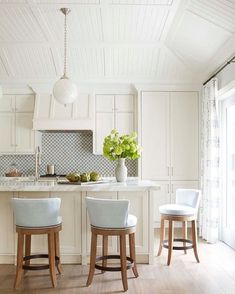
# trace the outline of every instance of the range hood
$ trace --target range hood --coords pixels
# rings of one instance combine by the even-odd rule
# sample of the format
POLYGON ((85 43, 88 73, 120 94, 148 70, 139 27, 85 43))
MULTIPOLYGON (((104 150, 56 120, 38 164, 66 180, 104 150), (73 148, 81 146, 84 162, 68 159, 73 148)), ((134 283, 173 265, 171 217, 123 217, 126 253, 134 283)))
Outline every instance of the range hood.
POLYGON ((91 94, 84 93, 86 94, 79 94, 77 99, 74 103, 66 105, 59 104, 54 98, 52 94, 36 94, 35 99, 35 106, 33 122, 33 129, 41 131, 70 131, 89 130, 93 130, 94 126, 93 103, 91 94))

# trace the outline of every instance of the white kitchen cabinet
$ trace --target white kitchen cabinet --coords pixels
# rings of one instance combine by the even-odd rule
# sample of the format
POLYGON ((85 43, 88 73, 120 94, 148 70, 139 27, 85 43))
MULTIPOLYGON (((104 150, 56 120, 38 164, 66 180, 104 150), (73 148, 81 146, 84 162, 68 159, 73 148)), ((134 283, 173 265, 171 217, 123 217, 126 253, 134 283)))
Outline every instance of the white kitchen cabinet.
POLYGON ((198 139, 198 92, 143 92, 141 99, 141 127, 142 145, 143 149, 141 162, 142 168, 142 179, 163 180, 198 180, 198 150, 199 146, 198 139))
POLYGON ((10 200, 13 196, 13 192, 0 192, 0 228, 1 236, 0 249, 0 253, 1 263, 14 263, 14 255, 15 233, 15 229, 13 217, 13 211, 11 205, 10 200))
POLYGON ((15 135, 15 149, 16 153, 27 153, 34 152, 35 142, 35 133, 32 129, 32 124, 33 114, 29 113, 16 113, 16 117, 15 118, 16 122, 15 135))
POLYGON ((141 162, 141 175, 143 179, 150 179, 156 181, 161 187, 160 191, 154 191, 154 218, 155 226, 159 227, 160 221, 159 206, 168 203, 175 203, 175 188, 198 188, 198 174, 199 158, 198 154, 199 146, 198 128, 199 123, 198 114, 199 114, 198 105, 198 92, 143 92, 141 98, 141 143, 143 148, 141 162))
POLYGON ((15 153, 21 154, 30 153, 34 153, 37 137, 34 131, 32 130, 33 124, 34 99, 34 95, 5 95, 1 98, 2 106, 0 103, 0 135, 3 139, 0 145, 0 152, 8 154, 15 153))
POLYGON ((68 193, 60 192, 51 192, 51 197, 56 197, 61 198, 61 207, 60 211, 62 218, 62 230, 60 233, 60 247, 62 259, 62 262, 68 263, 69 262, 81 262, 80 258, 81 252, 81 244, 82 240, 81 239, 81 215, 82 211, 81 192, 66 192, 68 193))
MULTIPOLYGON (((101 192, 94 192, 90 191, 88 192, 87 193, 87 197, 101 198, 104 199, 117 199, 117 192, 111 192, 107 191, 101 192)), ((113 254, 117 253, 117 237, 109 237, 108 244, 108 254, 113 254)), ((87 212, 87 251, 88 255, 90 253, 91 235, 91 230, 89 218, 87 212)), ((98 243, 97 248, 98 254, 101 254, 102 252, 102 241, 101 236, 98 236, 98 243)))
POLYGON ((3 153, 14 153, 15 151, 15 126, 15 114, 13 113, 3 112, 5 113, 0 113, 0 138, 3 138, 1 139, 0 148, 0 152, 3 153))
MULTIPOLYGON (((136 249, 136 253, 144 253, 148 252, 148 192, 144 192, 140 191, 142 192, 118 192, 118 199, 126 199, 130 200, 130 208, 129 213, 135 215, 138 219, 136 228, 135 241, 136 249)), ((127 240, 126 244, 129 245, 129 240, 127 240)), ((118 247, 119 249, 119 245, 118 243, 118 247)))
POLYGON ((103 141, 105 136, 109 135, 112 129, 116 129, 121 134, 128 134, 132 132, 135 128, 134 124, 135 120, 135 112, 134 95, 130 94, 121 95, 99 94, 95 96, 95 128, 93 144, 93 154, 103 154, 103 141))
POLYGON ((170 94, 167 92, 143 92, 141 99, 141 109, 142 115, 141 122, 142 120, 141 129, 142 129, 141 140, 142 147, 143 149, 141 158, 142 170, 142 179, 161 180, 170 180, 170 156, 169 133, 169 121, 170 123, 169 112, 170 94))
POLYGON ((170 137, 171 152, 170 156, 171 160, 171 180, 197 180, 198 178, 199 157, 198 154, 199 150, 198 121, 198 94, 194 92, 174 92, 170 94, 171 99, 170 102, 170 131, 171 139, 170 137))

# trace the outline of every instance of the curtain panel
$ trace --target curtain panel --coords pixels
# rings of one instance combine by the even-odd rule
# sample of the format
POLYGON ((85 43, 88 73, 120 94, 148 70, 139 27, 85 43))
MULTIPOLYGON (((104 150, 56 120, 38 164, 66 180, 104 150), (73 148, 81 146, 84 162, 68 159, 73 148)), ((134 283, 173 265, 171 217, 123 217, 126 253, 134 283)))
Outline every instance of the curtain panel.
POLYGON ((199 235, 209 243, 216 243, 219 239, 219 219, 220 197, 220 182, 219 171, 220 167, 219 150, 220 145, 219 136, 218 106, 217 98, 218 86, 218 81, 215 77, 203 87, 202 98, 201 143, 201 183, 202 197, 200 206, 199 225, 199 235))

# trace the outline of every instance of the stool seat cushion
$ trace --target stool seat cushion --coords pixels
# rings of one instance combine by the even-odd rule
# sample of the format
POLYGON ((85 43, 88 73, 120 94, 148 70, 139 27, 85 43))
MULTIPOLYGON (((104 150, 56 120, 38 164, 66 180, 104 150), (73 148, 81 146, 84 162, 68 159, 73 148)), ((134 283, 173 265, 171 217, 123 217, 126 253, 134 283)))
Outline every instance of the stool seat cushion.
POLYGON ((159 207, 159 212, 162 214, 173 215, 184 216, 188 216, 195 215, 196 213, 196 209, 188 205, 174 204, 167 204, 159 207))

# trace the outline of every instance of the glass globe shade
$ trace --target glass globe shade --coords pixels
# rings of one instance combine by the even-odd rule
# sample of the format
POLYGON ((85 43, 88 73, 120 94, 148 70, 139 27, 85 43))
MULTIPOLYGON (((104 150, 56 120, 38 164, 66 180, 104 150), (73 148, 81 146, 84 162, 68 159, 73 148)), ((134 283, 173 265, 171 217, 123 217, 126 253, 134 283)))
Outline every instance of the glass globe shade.
POLYGON ((77 88, 76 86, 70 79, 66 78, 61 78, 61 79, 57 81, 54 85, 53 90, 53 95, 54 97, 59 103, 64 104, 68 104, 72 103, 76 100, 77 96, 77 88))

